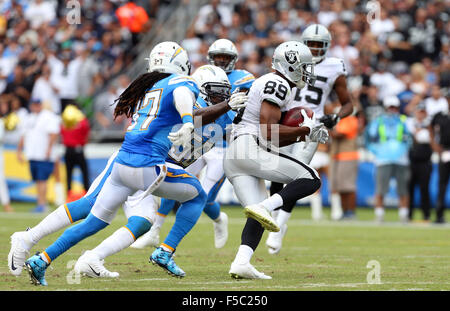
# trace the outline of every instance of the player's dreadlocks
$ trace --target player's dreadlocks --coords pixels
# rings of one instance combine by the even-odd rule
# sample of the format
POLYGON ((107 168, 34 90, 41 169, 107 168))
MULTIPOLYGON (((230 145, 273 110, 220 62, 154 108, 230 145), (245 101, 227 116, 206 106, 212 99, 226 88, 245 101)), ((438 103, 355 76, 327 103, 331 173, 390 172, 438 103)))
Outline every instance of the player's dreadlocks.
POLYGON ((127 117, 131 117, 134 112, 136 107, 139 102, 145 95, 146 91, 159 81, 169 76, 171 73, 163 73, 154 71, 147 73, 143 74, 133 81, 122 93, 115 101, 117 104, 114 111, 114 119, 121 115, 125 115, 127 117))

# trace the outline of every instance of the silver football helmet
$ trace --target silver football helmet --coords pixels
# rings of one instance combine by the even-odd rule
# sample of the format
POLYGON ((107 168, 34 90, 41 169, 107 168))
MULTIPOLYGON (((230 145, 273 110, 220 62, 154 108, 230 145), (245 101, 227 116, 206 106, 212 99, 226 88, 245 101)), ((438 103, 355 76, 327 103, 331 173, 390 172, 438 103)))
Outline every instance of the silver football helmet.
POLYGON ((238 53, 236 48, 232 41, 225 39, 218 39, 209 47, 207 57, 209 64, 220 67, 227 73, 231 72, 235 67, 235 65, 238 59, 238 53), (214 59, 218 55, 224 55, 229 60, 225 60, 214 59))
POLYGON ((145 59, 148 61, 148 71, 150 72, 155 71, 167 73, 174 73, 186 75, 190 75, 191 65, 187 53, 182 47, 175 42, 167 41, 158 44, 152 49, 148 58, 145 59))
POLYGON ((314 85, 315 78, 314 75, 312 56, 311 52, 307 46, 300 42, 296 41, 288 41, 281 44, 275 49, 272 61, 272 68, 279 72, 300 89, 304 87, 306 84, 310 85, 314 85))
POLYGON ((230 93, 231 87, 228 77, 224 70, 219 67, 210 65, 204 65, 195 70, 191 77, 197 82, 200 90, 200 96, 205 100, 208 105, 213 105, 218 103, 229 99, 231 95, 230 93))
POLYGON ((307 27, 303 32, 301 36, 301 42, 307 45, 312 52, 313 56, 313 62, 317 63, 324 59, 327 52, 331 44, 331 36, 327 28, 320 24, 314 24, 307 27), (321 46, 317 46, 316 42, 320 42, 321 46))

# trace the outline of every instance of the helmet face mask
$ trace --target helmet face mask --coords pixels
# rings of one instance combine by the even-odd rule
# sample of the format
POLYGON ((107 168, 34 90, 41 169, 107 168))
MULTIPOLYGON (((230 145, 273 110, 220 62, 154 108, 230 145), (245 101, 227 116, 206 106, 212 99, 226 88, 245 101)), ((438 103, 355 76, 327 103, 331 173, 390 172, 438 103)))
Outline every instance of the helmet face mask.
POLYGON ((231 95, 230 91, 231 89, 231 85, 228 85, 224 83, 212 82, 207 82, 201 86, 201 92, 205 97, 206 102, 210 105, 214 105, 227 100, 229 99, 231 95))
POLYGON ((305 63, 301 65, 302 78, 301 80, 307 85, 314 86, 314 85, 316 78, 314 75, 314 63, 305 63))
POLYGON ((231 95, 231 85, 226 74, 224 70, 217 66, 205 65, 198 68, 192 75, 192 76, 199 86, 200 92, 200 96, 206 101, 207 105, 214 105, 229 99, 231 95))
POLYGON ((223 53, 211 53, 209 54, 210 64, 221 68, 226 72, 228 72, 234 70, 234 68, 236 61, 237 57, 234 55, 227 54, 223 53))
POLYGON ((311 63, 304 63, 300 64, 294 68, 293 67, 292 74, 292 82, 297 85, 296 86, 296 87, 301 89, 302 88, 306 85, 308 85, 313 86, 315 81, 314 70, 313 71, 314 65, 311 61, 311 63))
POLYGON ((327 51, 329 47, 329 42, 315 39, 317 40, 305 40, 304 42, 309 48, 310 49, 313 56, 313 62, 315 63, 319 62, 324 58, 327 51))
POLYGON ((238 53, 236 48, 234 44, 230 40, 226 39, 217 40, 209 47, 207 57, 209 64, 222 68, 227 74, 235 69, 235 65, 238 59, 238 53))

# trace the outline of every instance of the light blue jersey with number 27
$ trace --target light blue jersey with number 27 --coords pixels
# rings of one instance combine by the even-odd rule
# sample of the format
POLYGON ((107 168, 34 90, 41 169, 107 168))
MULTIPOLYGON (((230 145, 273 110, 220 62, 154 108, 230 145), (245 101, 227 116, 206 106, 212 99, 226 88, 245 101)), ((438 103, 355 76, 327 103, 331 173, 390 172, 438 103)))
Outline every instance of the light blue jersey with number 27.
POLYGON ((116 160, 119 163, 133 167, 143 167, 152 166, 165 163, 166 158, 172 144, 168 137, 174 126, 182 123, 182 119, 174 105, 173 92, 177 87, 184 86, 189 88, 197 99, 199 91, 197 84, 191 77, 177 74, 173 74, 155 83, 153 87, 148 89, 144 97, 139 103, 133 116, 132 122, 128 128, 121 148, 116 160))

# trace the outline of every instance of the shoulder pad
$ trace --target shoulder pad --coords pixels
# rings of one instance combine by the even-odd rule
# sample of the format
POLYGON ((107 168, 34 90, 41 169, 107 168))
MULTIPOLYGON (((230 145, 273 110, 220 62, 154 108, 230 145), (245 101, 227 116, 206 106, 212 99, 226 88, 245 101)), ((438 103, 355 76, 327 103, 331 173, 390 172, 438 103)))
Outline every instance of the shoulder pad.
POLYGON ((237 85, 239 85, 250 82, 250 81, 254 81, 255 79, 255 77, 250 73, 248 73, 248 74, 237 80, 232 84, 237 85))
POLYGON ((196 82, 192 77, 185 75, 176 75, 170 79, 168 83, 168 85, 172 85, 185 82, 189 83, 193 83, 194 85, 198 87, 197 83, 196 82))

